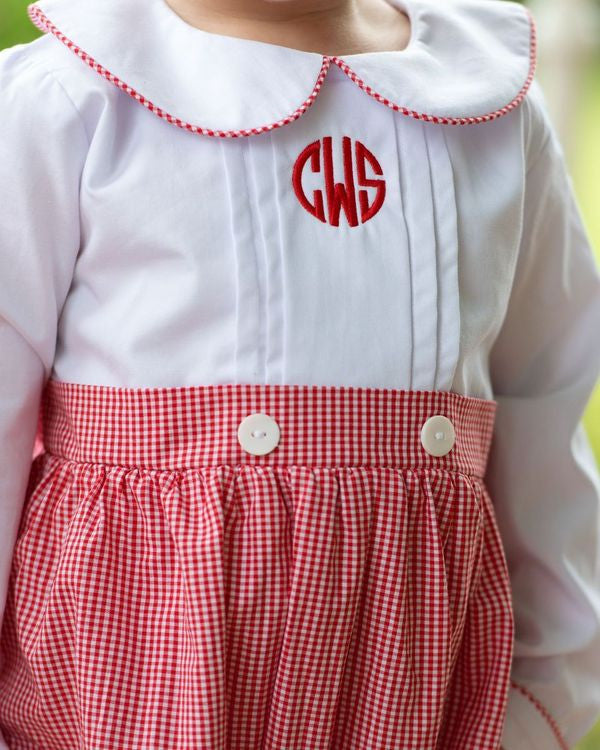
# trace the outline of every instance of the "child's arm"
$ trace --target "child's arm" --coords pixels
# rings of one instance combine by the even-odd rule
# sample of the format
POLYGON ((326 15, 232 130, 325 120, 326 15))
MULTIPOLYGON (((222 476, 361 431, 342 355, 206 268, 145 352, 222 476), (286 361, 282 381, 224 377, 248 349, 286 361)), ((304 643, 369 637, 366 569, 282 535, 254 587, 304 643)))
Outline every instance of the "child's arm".
POLYGON ((516 266, 512 293, 502 328, 490 355, 492 382, 498 406, 486 480, 496 510, 511 576, 516 630, 512 679, 502 745, 505 750, 551 750, 570 747, 588 733, 600 711, 600 477, 581 419, 600 372, 600 277, 575 199, 564 156, 538 84, 534 84, 524 104, 527 167, 521 247, 516 266))
POLYGON ((31 463, 41 392, 54 360, 58 318, 70 285, 79 245, 79 181, 88 143, 83 123, 64 89, 39 58, 39 42, 33 45, 17 45, 0 52, 0 623, 4 615, 9 575, 31 463))

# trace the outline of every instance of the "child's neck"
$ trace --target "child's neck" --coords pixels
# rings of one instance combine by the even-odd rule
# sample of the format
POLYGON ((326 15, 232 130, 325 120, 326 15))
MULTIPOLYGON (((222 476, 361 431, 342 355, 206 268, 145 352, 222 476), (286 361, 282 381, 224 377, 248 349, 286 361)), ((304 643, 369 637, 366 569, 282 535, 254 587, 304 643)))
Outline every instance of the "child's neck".
POLYGON ((192 26, 214 33, 260 41, 330 55, 345 55, 366 52, 405 49, 410 37, 410 23, 407 17, 388 0, 164 0, 180 17, 192 26))

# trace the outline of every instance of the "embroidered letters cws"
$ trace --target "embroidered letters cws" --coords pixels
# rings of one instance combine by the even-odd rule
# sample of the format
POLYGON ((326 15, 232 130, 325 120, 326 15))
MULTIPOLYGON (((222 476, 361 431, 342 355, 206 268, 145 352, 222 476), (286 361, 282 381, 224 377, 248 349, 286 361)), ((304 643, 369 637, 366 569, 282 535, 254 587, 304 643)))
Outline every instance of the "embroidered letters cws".
MULTIPOLYGON (((349 225, 353 227, 359 224, 352 153, 352 139, 345 135, 342 139, 342 152, 344 172, 344 183, 334 181, 332 137, 326 136, 307 145, 296 159, 293 170, 292 181, 295 193, 301 205, 312 215, 324 222, 338 227, 340 211, 343 207, 349 225), (302 175, 309 159, 312 173, 322 173, 327 203, 327 215, 326 217, 322 190, 313 190, 313 204, 307 199, 302 186, 302 175)), ((386 191, 385 179, 373 179, 366 176, 365 163, 368 162, 375 174, 382 176, 383 172, 377 158, 357 139, 354 143, 354 161, 356 169, 356 186, 361 187, 372 187, 377 189, 373 200, 369 205, 367 190, 358 190, 358 201, 360 212, 360 223, 364 223, 373 217, 382 206, 386 191)))

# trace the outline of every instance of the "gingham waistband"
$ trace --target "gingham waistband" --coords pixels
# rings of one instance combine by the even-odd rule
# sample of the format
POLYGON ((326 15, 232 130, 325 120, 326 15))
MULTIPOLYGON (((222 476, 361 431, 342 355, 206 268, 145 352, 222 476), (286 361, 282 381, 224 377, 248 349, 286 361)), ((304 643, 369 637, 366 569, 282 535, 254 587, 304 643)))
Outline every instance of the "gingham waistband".
POLYGON ((406 390, 353 386, 238 383, 164 387, 121 387, 48 380, 42 394, 41 415, 45 450, 69 460, 161 470, 179 470, 226 464, 337 466, 355 465, 406 468, 439 468, 483 477, 492 437, 497 402, 448 391, 406 390), (237 431, 241 420, 251 413, 264 413, 276 420, 280 430, 279 444, 266 455, 255 455, 242 448, 237 431), (451 421, 455 431, 455 443, 447 455, 431 456, 421 443, 421 427, 433 415, 443 415, 451 421))

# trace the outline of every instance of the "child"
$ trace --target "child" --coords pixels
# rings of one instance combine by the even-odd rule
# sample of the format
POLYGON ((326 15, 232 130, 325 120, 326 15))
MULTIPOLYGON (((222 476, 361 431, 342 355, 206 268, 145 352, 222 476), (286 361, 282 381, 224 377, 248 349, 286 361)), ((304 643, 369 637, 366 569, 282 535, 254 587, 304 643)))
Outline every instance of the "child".
POLYGON ((535 76, 535 25, 523 6, 498 0, 330 0, 228 0, 37 0, 28 10, 43 37, 0 53, 0 346, 0 490, 3 622, 0 643, 0 731, 14 750, 499 750, 567 749, 588 731, 600 710, 600 481, 581 418, 599 373, 600 279, 578 211, 559 143, 535 76), (42 451, 32 454, 39 418, 42 451))

